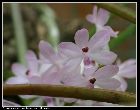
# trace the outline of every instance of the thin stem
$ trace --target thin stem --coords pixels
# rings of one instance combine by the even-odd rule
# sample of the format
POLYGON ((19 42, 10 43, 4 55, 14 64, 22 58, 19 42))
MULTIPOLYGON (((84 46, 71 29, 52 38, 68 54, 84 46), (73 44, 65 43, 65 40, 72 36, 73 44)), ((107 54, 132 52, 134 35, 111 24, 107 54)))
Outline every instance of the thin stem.
POLYGON ((57 50, 57 46, 60 41, 60 35, 56 20, 56 16, 54 10, 52 8, 45 4, 38 4, 34 5, 31 5, 40 12, 42 13, 40 17, 40 19, 44 24, 47 28, 48 30, 48 36, 46 36, 48 42, 52 44, 51 45, 56 49, 54 50, 57 50))
POLYGON ((25 54, 27 50, 26 38, 24 30, 23 21, 22 23, 22 18, 19 5, 18 3, 12 3, 11 6, 12 16, 14 28, 16 41, 18 59, 20 63, 25 64, 27 63, 24 61, 27 61, 23 58, 25 58, 25 54))
POLYGON ((98 6, 107 10, 125 19, 133 23, 136 23, 136 17, 135 12, 128 8, 123 6, 118 5, 120 4, 105 3, 96 3, 97 6, 98 4, 98 6))
POLYGON ((136 101, 135 94, 124 92, 110 90, 100 89, 96 88, 92 89, 80 87, 65 86, 57 85, 37 84, 8 84, 10 85, 5 84, 3 88, 3 94, 6 95, 36 95, 47 96, 60 97, 75 98, 89 100, 93 100, 102 102, 106 102, 118 104, 129 105, 134 105, 136 101))

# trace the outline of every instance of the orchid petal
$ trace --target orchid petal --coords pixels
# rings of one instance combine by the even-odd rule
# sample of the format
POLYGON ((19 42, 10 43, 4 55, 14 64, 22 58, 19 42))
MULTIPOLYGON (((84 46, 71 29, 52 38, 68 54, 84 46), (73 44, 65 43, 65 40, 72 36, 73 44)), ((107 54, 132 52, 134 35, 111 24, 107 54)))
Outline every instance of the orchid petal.
POLYGON ((119 66, 120 69, 118 75, 122 77, 129 78, 135 78, 136 76, 136 60, 135 59, 132 59, 128 60, 121 64, 119 66))
POLYGON ((52 64, 51 64, 42 64, 41 66, 40 64, 39 75, 45 74, 43 73, 47 71, 51 68, 52 64))
POLYGON ((104 26, 107 22, 110 16, 109 14, 110 14, 108 11, 101 8, 100 8, 98 12, 97 19, 98 17, 97 22, 98 24, 104 26))
POLYGON ((82 48, 87 47, 88 42, 89 38, 89 34, 87 29, 83 28, 83 29, 77 31, 74 38, 75 39, 75 43, 80 47, 78 48, 82 48))
POLYGON ((95 82, 95 86, 97 83, 98 86, 105 89, 109 89, 114 90, 118 88, 119 86, 120 88, 120 82, 117 80, 113 78, 109 79, 100 79, 95 82))
POLYGON ((42 78, 38 76, 31 76, 33 77, 29 77, 28 79, 31 84, 42 84, 43 82, 42 83, 42 78))
POLYGON ((86 17, 87 21, 89 21, 91 23, 95 24, 96 22, 95 23, 96 20, 92 14, 88 14, 86 17))
POLYGON ((128 67, 129 66, 130 67, 134 65, 136 65, 136 60, 134 59, 130 59, 123 62, 124 63, 119 64, 120 70, 122 69, 122 70, 128 67))
POLYGON ((18 63, 14 63, 12 66, 12 72, 17 76, 25 76, 25 74, 27 70, 28 69, 24 66, 18 63))
POLYGON ((111 64, 116 60, 117 56, 116 54, 110 51, 104 50, 103 51, 97 52, 93 54, 93 59, 100 64, 106 65, 111 64))
POLYGON ((40 52, 39 55, 39 63, 42 64, 42 63, 51 64, 51 63, 45 56, 44 58, 44 54, 43 56, 40 52))
POLYGON ((40 52, 43 56, 49 60, 52 60, 52 56, 56 55, 55 54, 55 52, 52 47, 49 43, 44 41, 40 41, 39 46, 40 52))
POLYGON ((60 72, 56 72, 50 73, 47 72, 42 75, 42 79, 43 83, 48 84, 53 84, 60 85, 61 83, 60 82, 63 74, 59 73, 60 72))
POLYGON ((128 86, 126 81, 124 81, 126 80, 122 78, 117 75, 115 75, 114 78, 118 80, 119 80, 119 81, 121 84, 119 88, 116 90, 121 91, 126 91, 127 87, 128 86))
POLYGON ((85 66, 91 65, 91 59, 89 57, 85 56, 83 62, 85 66))
POLYGON ((24 84, 29 83, 28 79, 26 77, 20 76, 15 76, 17 77, 12 77, 7 80, 6 83, 9 84, 24 84))
POLYGON ((93 53, 96 51, 97 51, 102 48, 106 45, 107 45, 110 39, 110 36, 108 31, 107 30, 104 30, 97 32, 93 35, 95 36, 91 36, 93 37, 89 40, 89 45, 88 43, 89 47, 93 53))
POLYGON ((90 67, 86 67, 84 68, 84 72, 83 72, 85 77, 89 78, 88 79, 92 77, 93 77, 93 76, 95 72, 98 68, 98 66, 97 65, 90 67))
POLYGON ((127 66, 136 65, 136 59, 130 59, 123 62, 123 63, 119 65, 120 68, 127 67, 127 66))
POLYGON ((28 51, 26 54, 26 58, 29 70, 30 70, 32 74, 37 74, 38 70, 38 61, 36 56, 34 52, 32 51, 28 51))
POLYGON ((116 32, 109 26, 104 26, 103 29, 105 29, 109 31, 110 35, 111 36, 115 38, 116 38, 119 32, 117 30, 116 32))
POLYGON ((75 44, 71 42, 63 42, 59 44, 59 52, 60 52, 69 57, 76 57, 81 55, 82 53, 83 52, 79 50, 81 49, 75 44))
POLYGON ((91 23, 95 24, 97 19, 97 6, 94 6, 93 9, 93 14, 88 14, 86 17, 87 21, 89 21, 91 23))
POLYGON ((73 86, 84 87, 88 87, 86 86, 90 83, 83 77, 82 76, 79 72, 79 74, 77 73, 72 72, 74 73, 68 73, 64 74, 62 79, 61 82, 65 85, 73 86))
POLYGON ((125 68, 120 70, 118 74, 120 76, 126 78, 135 78, 136 76, 136 66, 134 65, 130 66, 129 66, 125 68))
MULTIPOLYGON (((69 59, 70 60, 66 62, 64 66, 65 71, 69 72, 73 71, 77 71, 77 69, 80 69, 80 65, 82 61, 82 58, 81 57, 77 58, 69 59)), ((79 71, 80 73, 80 70, 79 71)))
POLYGON ((116 75, 119 70, 118 66, 114 65, 108 65, 103 67, 102 67, 95 72, 94 74, 94 78, 99 79, 103 79, 108 78, 108 79, 115 75, 115 73, 116 75))

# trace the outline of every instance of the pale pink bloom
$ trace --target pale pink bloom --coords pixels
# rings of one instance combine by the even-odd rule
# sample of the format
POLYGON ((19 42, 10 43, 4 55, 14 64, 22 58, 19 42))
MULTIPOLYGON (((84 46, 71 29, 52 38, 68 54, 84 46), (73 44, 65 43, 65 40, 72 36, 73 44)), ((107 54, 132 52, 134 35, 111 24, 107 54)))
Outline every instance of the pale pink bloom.
POLYGON ((72 86, 74 84, 76 84, 77 87, 78 86, 77 83, 76 83, 77 79, 78 79, 82 78, 80 77, 81 75, 79 73, 80 69, 80 65, 78 65, 73 61, 68 61, 64 66, 63 64, 63 68, 56 69, 55 67, 50 70, 50 69, 45 72, 40 76, 33 76, 27 79, 31 80, 30 81, 30 83, 35 84, 45 84, 60 85, 65 85, 65 81, 72 86), (66 78, 69 78, 69 74, 71 78, 70 80, 66 78), (78 74, 75 73, 79 72, 78 73, 78 74))
POLYGON ((50 72, 56 72, 61 71, 61 69, 68 67, 70 68, 68 69, 66 70, 68 71, 75 70, 78 68, 76 67, 80 65, 80 62, 78 62, 82 59, 80 58, 74 59, 70 59, 67 57, 63 55, 58 51, 59 52, 55 52, 53 48, 49 43, 44 41, 40 41, 39 45, 39 49, 41 54, 43 58, 44 59, 42 60, 47 59, 51 65, 49 69, 47 70, 50 72))
POLYGON ((69 60, 67 57, 61 56, 59 52, 55 52, 53 48, 49 43, 44 41, 40 41, 39 46, 40 52, 43 57, 43 59, 47 59, 47 61, 49 61, 51 65, 51 67, 41 76, 40 77, 36 76, 35 76, 30 79, 32 83, 37 83, 41 82, 39 83, 51 84, 60 85, 62 84, 61 80, 64 74, 66 73, 79 71, 80 69, 80 63, 79 63, 81 59, 82 58, 74 59, 69 60))
POLYGON ((115 75, 114 78, 118 80, 119 80, 120 84, 120 88, 119 86, 116 90, 121 91, 126 91, 128 85, 126 80, 123 78, 117 75, 115 75))
POLYGON ((113 90, 119 87, 120 85, 119 81, 112 77, 116 75, 119 70, 118 66, 114 65, 108 65, 103 67, 102 67, 98 69, 94 72, 93 73, 92 66, 88 71, 86 70, 84 71, 83 76, 88 79, 91 84, 93 83, 93 84, 95 88, 98 87, 106 89, 113 89, 113 90))
MULTIPOLYGON (((34 76, 30 78, 29 77, 30 83, 35 84, 45 84, 60 85, 78 86, 83 86, 81 87, 85 86, 86 88, 87 84, 88 83, 84 83, 86 82, 83 77, 78 73, 78 75, 76 71, 80 71, 81 70, 77 68, 77 70, 71 70, 70 68, 71 72, 69 71, 69 67, 72 68, 69 66, 75 66, 73 65, 68 66, 66 65, 65 64, 64 68, 58 69, 60 70, 53 72, 55 71, 50 71, 50 70, 43 74, 44 75, 38 76, 34 76), (83 79, 81 79, 82 77, 83 79), (80 81, 77 81, 78 80, 80 81)), ((47 106, 54 106, 55 103, 52 97, 48 97, 50 98, 45 98, 47 102, 47 106)), ((72 102, 78 99, 68 98, 61 98, 61 100, 68 102, 72 102)), ((72 63, 74 62, 73 60, 72 63)))
MULTIPOLYGON (((60 55, 59 52, 55 52, 54 50, 49 43, 44 41, 40 41, 39 46, 40 51, 41 55, 41 58, 43 59, 39 60, 43 63, 45 64, 46 62, 51 64, 50 68, 46 71, 40 76, 34 76, 30 78, 30 82, 33 83, 48 84, 52 84, 59 85, 63 84, 61 79, 63 78, 64 79, 65 74, 72 73, 77 73, 77 71, 80 71, 80 63, 79 63, 81 59, 82 58, 74 59, 69 59, 66 57, 60 55), (41 61, 42 60, 46 60, 44 61, 45 62, 41 61)), ((78 78, 77 76, 76 78, 78 78)), ((67 82, 69 82, 68 80, 67 82)))
POLYGON ((52 72, 48 73, 50 72, 46 72, 40 76, 33 76, 29 78, 30 83, 33 84, 48 84, 57 85, 61 85, 60 81, 62 76, 62 74, 57 72, 52 72))
POLYGON ((33 76, 39 76, 45 72, 47 70, 43 68, 45 68, 44 66, 42 69, 42 66, 36 56, 34 52, 32 51, 28 51, 26 54, 26 56, 27 66, 17 63, 14 63, 12 66, 12 71, 15 76, 12 77, 7 80, 6 83, 11 84, 19 84, 30 83, 28 79, 29 78, 33 76))
MULTIPOLYGON (((79 73, 77 73, 73 72, 64 74, 61 81, 64 85, 73 86, 83 87, 94 88, 94 87, 96 88, 97 86, 101 88, 114 90, 118 88, 120 86, 120 82, 117 79, 113 78, 117 73, 119 69, 118 70, 118 66, 112 65, 109 65, 105 66, 97 70, 97 68, 94 72, 92 68, 88 69, 88 70, 87 72, 87 68, 82 75, 79 73)), ((67 102, 73 102, 77 101, 77 99, 71 98, 64 98, 64 101, 67 102)))
POLYGON ((118 64, 119 68, 119 72, 116 74, 114 78, 118 79, 121 83, 121 85, 118 89, 118 90, 125 91, 127 88, 127 83, 125 79, 126 78, 127 79, 128 78, 129 79, 137 77, 136 76, 136 60, 134 59, 128 59, 130 60, 126 60, 126 61, 122 63, 120 61, 120 64, 118 64))
MULTIPOLYGON (((26 56, 27 66, 21 65, 23 64, 15 63, 12 65, 12 72, 15 76, 9 78, 6 82, 8 84, 24 84, 28 83, 28 84, 30 83, 29 79, 34 76, 39 76, 41 75, 41 71, 42 73, 44 70, 42 71, 41 69, 41 65, 40 65, 38 60, 34 52, 32 51, 28 51, 26 54, 26 56)), ((33 96, 30 95, 19 95, 23 98, 31 98, 35 96, 31 95, 33 96)))
POLYGON ((64 74, 61 83, 62 81, 64 85, 74 86, 85 87, 94 88, 94 85, 96 85, 102 88, 109 89, 115 89, 119 87, 120 85, 119 81, 113 78, 113 76, 115 76, 119 70, 118 66, 114 65, 108 65, 103 67, 102 67, 98 69, 94 72, 92 71, 88 71, 88 75, 86 70, 85 72, 84 70, 84 73, 82 75, 78 73, 68 73, 64 74))
MULTIPOLYGON (((83 87, 89 87, 90 85, 88 80, 83 77, 80 73, 80 69, 78 73, 78 71, 65 72, 63 75, 62 80, 61 78, 61 83, 66 86, 70 86, 83 87)), ((64 102, 68 102, 69 103, 77 101, 79 99, 71 98, 61 98, 64 102)))
MULTIPOLYGON (((74 39, 76 44, 75 44, 71 42, 63 42, 59 44, 59 51, 63 54, 70 58, 74 58, 76 60, 78 58, 80 58, 84 60, 84 64, 86 65, 90 65, 92 62, 93 66, 95 62, 105 65, 112 64, 115 60, 117 56, 116 54, 108 50, 104 50, 103 47, 107 45, 110 39, 110 36, 108 31, 107 30, 103 30, 99 32, 98 32, 93 36, 92 36, 89 41, 89 34, 87 29, 81 29, 76 32, 74 39)), ((80 62, 81 64, 81 59, 80 62)))
POLYGON ((33 53, 35 52, 29 51, 28 51, 26 55, 27 66, 21 65, 23 64, 15 63, 12 65, 12 72, 15 76, 12 77, 7 80, 6 83, 11 84, 20 84, 29 83, 29 82, 28 78, 34 76, 38 76, 39 74, 39 69, 40 71, 39 67, 39 63, 37 58, 35 54, 33 53))
POLYGON ((115 37, 117 37, 118 31, 116 32, 114 32, 112 28, 109 26, 105 26, 108 20, 109 20, 110 14, 108 11, 101 8, 100 7, 98 11, 97 6, 95 6, 94 5, 92 14, 88 14, 86 17, 86 18, 90 23, 95 24, 96 28, 96 32, 103 30, 108 30, 110 32, 110 36, 115 37))
MULTIPOLYGON (((40 63, 41 61, 42 63, 43 64, 48 63, 48 61, 51 66, 50 67, 43 75, 39 76, 34 76, 30 78, 30 82, 34 84, 45 84, 60 85, 64 85, 62 81, 62 79, 65 75, 65 73, 73 72, 73 73, 80 70, 80 65, 79 60, 81 60, 81 58, 75 59, 68 59, 67 57, 60 55, 60 53, 56 51, 55 52, 53 48, 48 42, 42 41, 40 41, 39 46, 40 51, 41 55, 40 63)), ((51 103, 50 101, 50 104, 48 103, 50 106, 53 102, 51 103)), ((69 82, 69 81, 70 80, 66 81, 69 82)))
MULTIPOLYGON (((47 71, 45 73, 40 76, 33 76, 29 78, 28 78, 31 84, 43 84, 58 85, 62 85, 60 81, 61 81, 62 74, 57 72, 47 71)), ((45 100, 47 102, 47 106, 55 106, 55 102, 53 97, 45 96, 42 97, 44 101, 45 100)), ((60 70, 59 72, 61 72, 60 70)))
POLYGON ((118 75, 124 78, 135 78, 136 76, 136 60, 134 59, 130 59, 125 61, 119 65, 119 70, 118 75))

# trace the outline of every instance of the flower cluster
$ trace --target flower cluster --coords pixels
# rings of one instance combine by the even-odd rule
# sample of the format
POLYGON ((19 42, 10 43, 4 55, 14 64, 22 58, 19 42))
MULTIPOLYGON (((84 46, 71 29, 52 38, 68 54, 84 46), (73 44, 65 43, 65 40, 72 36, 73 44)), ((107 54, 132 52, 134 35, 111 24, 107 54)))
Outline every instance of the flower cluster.
MULTIPOLYGON (((87 20, 92 23, 96 25, 96 33, 89 38, 89 34, 88 30, 84 28, 77 31, 74 37, 75 43, 71 42, 61 42, 58 47, 56 52, 51 45, 47 42, 43 40, 39 42, 39 59, 33 51, 29 50, 26 54, 27 67, 18 63, 12 64, 12 71, 15 76, 9 78, 5 83, 12 84, 44 84, 61 85, 74 86, 91 88, 100 88, 125 91, 127 88, 127 83, 124 78, 132 78, 136 77, 136 63, 135 59, 131 59, 122 63, 116 63, 117 55, 106 47, 110 41, 110 37, 117 37, 118 32, 113 31, 113 29, 109 26, 105 26, 109 18, 109 12, 100 8, 98 12, 96 7, 94 5, 93 14, 87 15, 87 20)), ((67 98, 61 98, 61 100, 66 101, 74 101, 78 104, 86 105, 86 103, 81 102, 77 99, 67 98)), ((48 101, 48 105, 52 105, 52 97, 44 97, 48 101)), ((20 96, 25 98, 36 97, 27 95, 25 96, 20 96)), ((92 101, 91 105, 94 105, 94 102, 92 101)))

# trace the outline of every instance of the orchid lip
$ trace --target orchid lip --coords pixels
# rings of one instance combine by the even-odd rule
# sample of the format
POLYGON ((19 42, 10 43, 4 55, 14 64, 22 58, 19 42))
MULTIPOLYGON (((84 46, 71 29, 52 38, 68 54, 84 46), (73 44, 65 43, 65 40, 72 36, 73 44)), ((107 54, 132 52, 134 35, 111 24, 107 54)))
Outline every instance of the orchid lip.
POLYGON ((96 80, 97 79, 93 78, 88 81, 92 84, 94 84, 96 80))
POLYGON ((82 47, 82 51, 86 53, 87 51, 88 53, 89 48, 87 47, 83 48, 82 47))
POLYGON ((61 80, 60 83, 64 84, 63 80, 62 82, 61 80))
POLYGON ((30 70, 27 70, 25 74, 28 75, 29 75, 30 70))

